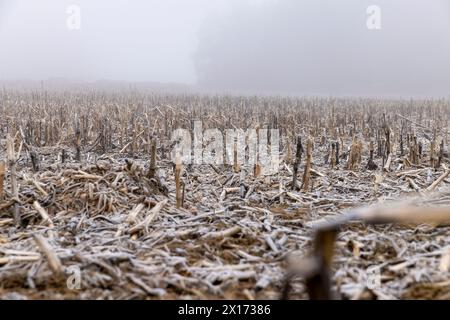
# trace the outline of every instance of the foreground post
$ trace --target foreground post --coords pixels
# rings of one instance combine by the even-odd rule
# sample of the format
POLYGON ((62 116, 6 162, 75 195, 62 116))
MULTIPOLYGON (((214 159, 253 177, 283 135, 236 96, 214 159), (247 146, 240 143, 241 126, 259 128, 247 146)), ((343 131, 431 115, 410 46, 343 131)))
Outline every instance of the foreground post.
POLYGON ((343 226, 361 222, 367 225, 390 224, 412 225, 429 224, 437 224, 448 223, 450 220, 450 206, 424 207, 400 204, 391 206, 381 207, 375 206, 357 209, 353 211, 338 217, 333 220, 322 222, 316 226, 316 233, 311 254, 290 266, 284 282, 284 286, 281 299, 288 299, 291 288, 290 283, 294 277, 299 276, 305 279, 310 299, 314 300, 318 299, 322 300, 334 298, 331 290, 331 280, 330 273, 334 252, 334 244, 337 237, 338 233, 343 226))

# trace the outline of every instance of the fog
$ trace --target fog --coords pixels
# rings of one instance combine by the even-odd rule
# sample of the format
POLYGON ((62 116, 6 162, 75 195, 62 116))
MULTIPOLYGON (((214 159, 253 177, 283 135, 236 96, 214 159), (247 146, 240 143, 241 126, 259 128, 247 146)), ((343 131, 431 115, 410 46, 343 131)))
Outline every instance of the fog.
POLYGON ((210 91, 276 94, 402 96, 448 96, 450 91, 450 2, 446 0, 304 0, 149 0, 145 1, 103 0, 0 0, 0 80, 32 79, 36 81, 60 78, 82 81, 106 80, 136 82, 181 83, 196 89, 210 91), (70 30, 67 25, 69 4, 80 7, 80 29, 70 30), (372 30, 367 27, 367 20, 374 17, 365 11, 372 5, 380 7, 379 29, 372 30))

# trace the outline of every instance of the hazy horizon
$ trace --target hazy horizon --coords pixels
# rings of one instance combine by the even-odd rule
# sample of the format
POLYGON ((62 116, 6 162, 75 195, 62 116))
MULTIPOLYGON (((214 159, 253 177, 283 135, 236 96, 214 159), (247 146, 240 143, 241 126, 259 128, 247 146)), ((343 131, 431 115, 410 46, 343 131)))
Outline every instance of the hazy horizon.
POLYGON ((123 0, 81 0, 75 1, 57 0, 0 0, 0 81, 30 80, 35 82, 62 79, 78 82, 106 82, 174 84, 214 92, 236 92, 270 94, 291 94, 349 96, 417 96, 445 97, 450 95, 450 4, 447 0, 428 1, 424 0, 345 0, 338 2, 330 0, 303 1, 293 0, 192 0, 188 1, 168 0, 156 0, 127 2, 123 0), (381 9, 380 30, 368 30, 366 23, 369 15, 366 11, 370 5, 376 5, 381 9), (80 30, 69 30, 67 20, 71 14, 66 11, 71 4, 80 7, 80 30))

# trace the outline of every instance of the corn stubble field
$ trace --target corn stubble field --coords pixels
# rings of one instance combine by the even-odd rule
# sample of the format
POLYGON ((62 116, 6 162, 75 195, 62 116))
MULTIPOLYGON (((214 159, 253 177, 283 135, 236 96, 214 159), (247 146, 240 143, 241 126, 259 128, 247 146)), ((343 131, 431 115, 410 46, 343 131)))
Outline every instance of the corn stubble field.
POLYGON ((313 263, 330 266, 331 292, 338 299, 450 299, 450 229, 449 220, 450 192, 446 191, 449 157, 448 148, 449 100, 404 101, 270 97, 248 97, 144 94, 133 92, 113 93, 4 91, 0 103, 0 299, 210 299, 279 299, 288 283, 290 299, 308 299, 310 270, 318 267, 305 266, 305 258, 312 254, 315 234, 320 225, 346 215, 354 209, 375 204, 384 208, 401 200, 424 216, 427 223, 413 223, 415 210, 402 212, 398 223, 371 224, 358 221, 341 226, 335 240, 333 261, 316 259, 313 263), (178 128, 191 129, 194 120, 201 120, 204 128, 280 129, 280 170, 276 174, 264 175, 258 164, 252 167, 230 163, 222 165, 174 165, 170 158, 172 148, 171 133, 178 128), (373 286, 367 269, 377 267, 379 277, 373 286), (72 288, 73 270, 79 270, 80 288, 72 288), (302 276, 284 277, 303 262, 302 276), (437 220, 432 222, 436 208, 441 208, 437 220))

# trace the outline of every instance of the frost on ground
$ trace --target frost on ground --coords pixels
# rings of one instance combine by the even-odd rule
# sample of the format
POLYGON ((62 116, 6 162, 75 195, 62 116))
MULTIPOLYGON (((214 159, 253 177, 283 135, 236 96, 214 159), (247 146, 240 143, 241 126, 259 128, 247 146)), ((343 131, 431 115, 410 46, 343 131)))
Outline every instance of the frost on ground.
MULTIPOLYGON (((423 203, 439 206, 450 205, 450 194, 446 191, 448 169, 447 136, 449 110, 447 101, 402 101, 303 99, 272 97, 215 97, 140 94, 48 93, 4 92, 1 101, 0 158, 5 162, 0 205, 0 298, 7 299, 275 299, 280 297, 288 259, 307 256, 312 246, 314 226, 358 207, 415 197, 423 203), (171 133, 178 128, 191 129, 195 120, 202 120, 203 128, 237 128, 248 129, 275 128, 280 130, 280 160, 278 172, 265 176, 257 166, 229 164, 175 166, 170 159, 171 133), (301 159, 296 158, 298 136, 302 142, 301 159), (152 162, 152 146, 156 146, 156 162, 152 162), (293 188, 294 171, 297 184, 293 188)), ((391 225, 368 226, 359 223, 343 228, 338 236, 332 274, 333 290, 341 299, 450 299, 450 228, 449 224, 391 225)), ((303 280, 295 278, 291 298, 308 299, 303 280)))

